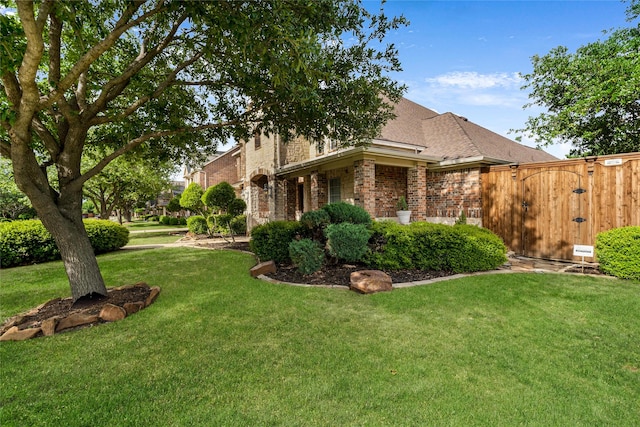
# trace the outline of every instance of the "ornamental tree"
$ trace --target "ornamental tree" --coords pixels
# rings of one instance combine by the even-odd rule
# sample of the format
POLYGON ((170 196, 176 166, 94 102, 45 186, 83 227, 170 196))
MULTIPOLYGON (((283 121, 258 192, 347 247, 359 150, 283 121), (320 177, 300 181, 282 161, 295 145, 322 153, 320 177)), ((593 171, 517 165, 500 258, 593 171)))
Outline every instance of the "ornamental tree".
POLYGON ((382 44, 386 32, 404 24, 404 20, 368 13, 358 0, 290 0, 214 1, 186 0, 84 1, 20 0, 9 3, 10 12, 0 16, 0 126, 0 153, 12 160, 15 183, 30 201, 58 245, 74 299, 107 291, 81 219, 83 185, 124 153, 136 151, 147 157, 180 161, 195 153, 213 153, 218 143, 234 138, 246 138, 254 132, 280 133, 284 139, 298 135, 317 140, 327 137, 349 145, 367 144, 392 115, 392 104, 399 99, 403 88, 387 76, 387 72, 400 70, 395 47, 382 44), (100 148, 106 154, 87 170, 80 168, 84 151, 90 148, 100 148))

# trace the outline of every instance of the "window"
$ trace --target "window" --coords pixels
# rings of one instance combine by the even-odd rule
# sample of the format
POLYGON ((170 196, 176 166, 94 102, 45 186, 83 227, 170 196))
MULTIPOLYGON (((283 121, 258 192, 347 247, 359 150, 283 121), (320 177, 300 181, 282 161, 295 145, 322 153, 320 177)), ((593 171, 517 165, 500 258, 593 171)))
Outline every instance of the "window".
POLYGON ((255 132, 254 135, 254 147, 255 149, 259 149, 261 146, 261 137, 260 132, 255 132))
POLYGON ((341 201, 341 183, 340 178, 333 178, 329 180, 329 203, 335 203, 341 201))

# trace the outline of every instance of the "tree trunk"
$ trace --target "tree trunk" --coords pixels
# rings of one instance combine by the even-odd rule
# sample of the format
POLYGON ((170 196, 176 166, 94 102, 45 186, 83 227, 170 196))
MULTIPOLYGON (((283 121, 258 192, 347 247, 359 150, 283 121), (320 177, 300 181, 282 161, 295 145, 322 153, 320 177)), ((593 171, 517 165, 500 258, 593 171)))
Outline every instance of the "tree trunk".
POLYGON ((18 186, 29 198, 45 228, 50 232, 59 250, 68 277, 72 295, 74 301, 85 296, 90 296, 94 294, 107 295, 107 290, 103 279, 92 247, 82 221, 82 187, 60 182, 60 189, 57 193, 49 186, 44 169, 39 168, 34 156, 22 147, 15 143, 12 147, 12 157, 14 172, 14 177, 18 186))
POLYGON ((70 284, 72 295, 74 301, 82 297, 97 294, 107 296, 107 290, 98 265, 91 243, 82 223, 78 224, 61 217, 58 221, 42 220, 45 226, 53 236, 61 255, 70 284), (55 226, 46 223, 56 222, 55 226))

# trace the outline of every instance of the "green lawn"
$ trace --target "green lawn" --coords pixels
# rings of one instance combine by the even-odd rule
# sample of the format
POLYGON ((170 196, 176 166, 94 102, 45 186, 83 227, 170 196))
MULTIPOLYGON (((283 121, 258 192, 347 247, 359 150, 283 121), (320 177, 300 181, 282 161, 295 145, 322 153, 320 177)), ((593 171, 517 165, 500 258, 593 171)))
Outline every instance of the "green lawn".
MULTIPOLYGON (((163 287, 154 305, 119 322, 26 342, 0 342, 0 426, 240 426, 267 425, 308 426, 364 425, 549 426, 600 425, 633 426, 640 420, 640 283, 609 279, 551 274, 517 274, 483 275, 367 296, 348 291, 269 284, 249 277, 248 270, 255 262, 251 255, 232 252, 175 248, 138 251, 124 251, 98 257, 109 287, 140 281, 163 287)), ((4 318, 54 297, 69 294, 60 262, 0 271, 0 316, 4 318)))
POLYGON ((128 223, 122 224, 127 228, 131 230, 135 230, 142 229, 144 230, 156 228, 159 229, 185 228, 186 228, 186 225, 167 225, 161 224, 157 221, 149 221, 138 220, 128 223))
POLYGON ((129 241, 127 246, 139 245, 160 244, 174 243, 184 236, 184 233, 178 235, 173 232, 146 232, 142 233, 131 233, 129 236, 129 241))

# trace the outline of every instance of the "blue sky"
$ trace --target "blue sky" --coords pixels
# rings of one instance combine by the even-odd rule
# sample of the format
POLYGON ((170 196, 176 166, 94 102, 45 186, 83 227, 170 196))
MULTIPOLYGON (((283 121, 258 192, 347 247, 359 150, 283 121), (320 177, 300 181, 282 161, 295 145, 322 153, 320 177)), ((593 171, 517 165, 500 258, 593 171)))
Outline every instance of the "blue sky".
MULTIPOLYGON (((389 34, 386 41, 394 43, 398 49, 403 71, 392 76, 408 86, 407 98, 426 107, 442 113, 449 111, 466 117, 470 120, 495 132, 514 139, 517 134, 508 134, 509 129, 523 128, 527 117, 538 114, 541 110, 521 108, 528 102, 528 94, 520 89, 523 83, 517 73, 529 73, 532 69, 530 57, 537 54, 542 56, 558 45, 568 46, 570 53, 583 45, 606 37, 603 30, 629 26, 625 13, 628 4, 617 0, 596 1, 465 1, 389 0, 384 6, 385 14, 397 16, 403 14, 411 24, 389 34)), ((555 145, 544 149, 561 159, 569 152, 569 146, 555 145)), ((365 0, 364 4, 371 12, 379 9, 380 1, 365 0)), ((523 137, 523 143, 535 146, 533 141, 523 137)))

